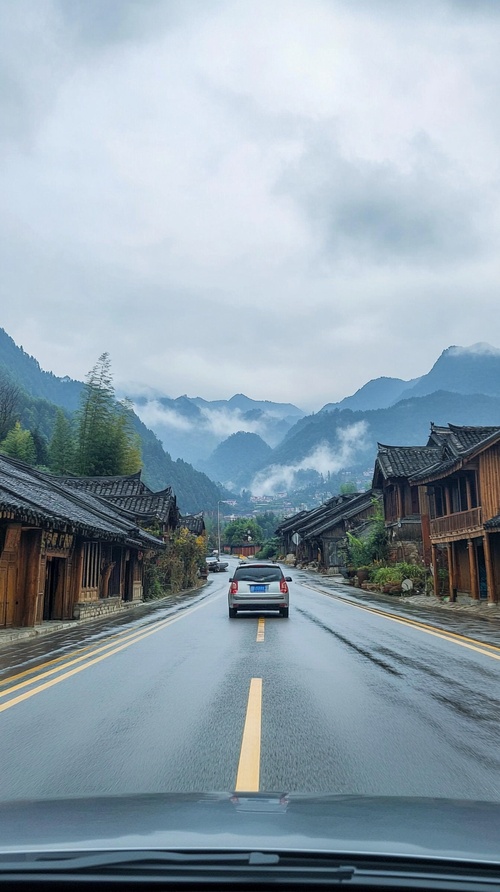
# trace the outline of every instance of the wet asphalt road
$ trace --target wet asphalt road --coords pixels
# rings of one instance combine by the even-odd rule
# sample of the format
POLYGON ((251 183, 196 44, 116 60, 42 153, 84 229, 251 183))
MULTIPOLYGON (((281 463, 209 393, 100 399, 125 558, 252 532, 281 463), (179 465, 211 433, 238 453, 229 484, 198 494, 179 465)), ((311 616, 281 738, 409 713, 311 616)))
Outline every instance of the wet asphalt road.
POLYGON ((148 607, 114 621, 89 625, 35 641, 19 642, 3 649, 0 656, 0 799, 148 791, 219 791, 235 789, 251 679, 262 679, 259 786, 260 790, 432 796, 500 800, 500 650, 494 648, 496 630, 489 626, 482 638, 486 645, 411 624, 418 618, 466 636, 472 633, 460 617, 436 617, 379 605, 390 617, 367 609, 355 596, 300 571, 292 571, 290 620, 266 614, 262 641, 257 641, 258 616, 227 617, 227 573, 212 575, 208 587, 185 603, 148 607))

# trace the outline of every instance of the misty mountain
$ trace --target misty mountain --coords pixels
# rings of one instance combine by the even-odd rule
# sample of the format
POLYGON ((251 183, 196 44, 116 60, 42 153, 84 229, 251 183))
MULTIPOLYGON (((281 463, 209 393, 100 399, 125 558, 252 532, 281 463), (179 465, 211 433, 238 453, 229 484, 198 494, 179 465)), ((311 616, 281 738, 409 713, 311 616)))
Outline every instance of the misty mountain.
POLYGON ((339 409, 365 410, 389 407, 399 400, 408 389, 420 379, 415 379, 411 381, 404 381, 403 379, 387 377, 381 377, 369 381, 351 396, 346 397, 339 402, 326 404, 320 412, 329 412, 339 409))
POLYGON ((319 413, 301 419, 289 433, 286 438, 272 453, 269 460, 260 467, 252 485, 255 492, 269 492, 272 486, 279 488, 292 484, 298 473, 311 468, 323 474, 347 470, 358 472, 373 466, 378 442, 389 445, 417 445, 426 443, 431 421, 440 424, 454 423, 460 425, 500 425, 500 396, 472 395, 439 391, 428 395, 404 399, 389 408, 361 411, 346 409, 319 413))
POLYGON ((483 394, 495 396, 500 396, 500 350, 495 348, 488 344, 479 343, 467 348, 452 346, 444 350, 428 374, 422 377, 412 386, 405 391, 405 397, 421 396, 432 393, 438 390, 444 390, 466 394, 483 394))
MULTIPOLYGON (((37 361, 17 346, 4 330, 0 328, 0 371, 19 387, 19 417, 23 426, 39 433, 46 440, 50 440, 58 407, 63 408, 69 416, 78 408, 83 383, 67 378, 60 378, 42 369, 37 361)), ((181 459, 174 461, 164 449, 156 435, 134 414, 132 418, 133 427, 140 437, 143 463, 143 479, 153 490, 160 490, 170 484, 176 494, 179 507, 183 513, 196 513, 202 510, 214 510, 221 495, 220 488, 202 472, 196 470, 189 464, 181 459)))
POLYGON ((486 343, 477 343, 468 347, 451 346, 444 350, 429 372, 417 379, 405 380, 398 378, 382 377, 371 380, 352 395, 344 398, 340 402, 326 404, 320 412, 326 412, 341 409, 364 410, 386 408, 397 403, 403 398, 426 395, 440 390, 468 394, 481 393, 500 397, 500 350, 486 343))
POLYGON ((45 399, 71 412, 78 408, 83 383, 67 377, 61 378, 56 376, 52 373, 42 370, 37 360, 15 344, 14 340, 6 333, 4 329, 0 327, 0 369, 13 381, 22 387, 28 396, 45 399))
POLYGON ((272 448, 280 443, 290 428, 306 413, 292 404, 253 400, 243 394, 236 394, 228 400, 207 401, 199 397, 192 398, 185 395, 174 399, 164 396, 136 396, 128 394, 137 413, 148 427, 152 428, 172 456, 181 456, 202 470, 217 446, 233 434, 239 432, 256 434, 272 448))
POLYGON ((207 461, 203 463, 203 469, 212 479, 220 482, 230 489, 242 489, 252 478, 254 471, 268 460, 272 453, 271 447, 257 434, 240 431, 234 434, 219 444, 207 461))

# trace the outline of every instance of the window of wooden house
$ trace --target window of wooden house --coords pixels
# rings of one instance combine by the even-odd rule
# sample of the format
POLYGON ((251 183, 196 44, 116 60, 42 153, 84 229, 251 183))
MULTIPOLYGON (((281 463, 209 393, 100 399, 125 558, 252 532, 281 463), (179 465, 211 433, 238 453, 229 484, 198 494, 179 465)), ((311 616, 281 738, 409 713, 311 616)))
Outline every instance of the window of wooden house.
POLYGON ((468 508, 467 487, 465 475, 459 478, 458 484, 459 490, 459 495, 460 511, 466 511, 468 508))
POLYGON ((450 485, 450 489, 451 513, 457 513, 461 511, 460 495, 459 484, 457 480, 453 480, 450 485))
POLYGON ((418 488, 419 487, 415 486, 410 487, 411 501, 411 514, 420 514, 419 495, 418 488))
POLYGON ((395 486, 391 485, 387 489, 384 495, 385 507, 385 514, 387 519, 391 520, 397 517, 397 495, 395 486))
POLYGON ((431 517, 439 517, 444 516, 445 511, 444 508, 444 501, 443 492, 441 487, 438 486, 433 488, 431 500, 431 517))
POLYGON ((85 542, 83 548, 82 589, 93 589, 98 588, 100 575, 101 553, 101 542, 85 542))
POLYGON ((478 494, 476 480, 476 474, 472 472, 468 477, 470 488, 470 508, 474 508, 478 507, 479 503, 478 498, 478 494))
POLYGON ((111 553, 111 560, 114 565, 110 575, 108 586, 108 596, 119 596, 121 593, 122 567, 122 548, 119 546, 113 546, 111 553))

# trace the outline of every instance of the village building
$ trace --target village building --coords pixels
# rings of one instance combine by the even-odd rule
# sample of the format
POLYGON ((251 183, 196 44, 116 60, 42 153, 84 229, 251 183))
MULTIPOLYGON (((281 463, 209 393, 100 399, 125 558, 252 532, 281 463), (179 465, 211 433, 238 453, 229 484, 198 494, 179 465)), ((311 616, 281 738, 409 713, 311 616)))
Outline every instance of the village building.
POLYGON ((426 446, 391 446, 379 444, 375 464, 372 483, 373 488, 381 491, 383 499, 383 510, 389 545, 389 559, 393 562, 405 562, 417 564, 430 563, 430 544, 428 532, 428 510, 425 501, 422 513, 419 497, 419 486, 409 481, 417 473, 440 459, 443 446, 433 442, 426 446))
POLYGON ((109 502, 120 510, 128 512, 135 517, 137 524, 144 528, 154 528, 163 539, 167 540, 179 525, 180 515, 175 496, 170 486, 160 491, 152 491, 144 482, 141 477, 141 471, 128 475, 89 477, 78 477, 72 476, 57 478, 65 485, 82 492, 90 493, 109 502))
POLYGON ((410 485, 420 487, 420 505, 429 515, 428 531, 435 593, 439 593, 439 569, 447 569, 449 595, 452 600, 465 595, 475 600, 484 599, 496 604, 500 596, 500 427, 460 426, 450 424, 445 427, 432 424, 429 444, 439 448, 439 456, 436 461, 410 478, 410 485))
POLYGON ((78 618, 112 612, 128 603, 143 600, 143 561, 145 554, 164 549, 164 541, 140 528, 133 513, 115 506, 81 487, 77 490, 65 485, 60 479, 36 470, 19 461, 0 455, 0 627, 38 625, 44 621, 78 618))
POLYGON ((283 521, 276 531, 286 545, 291 544, 297 561, 302 563, 317 563, 319 568, 327 571, 338 572, 346 565, 347 532, 362 538, 368 535, 381 495, 371 489, 361 493, 356 493, 335 496, 316 508, 296 515, 283 521), (293 537, 295 533, 298 541, 294 542, 293 537))
POLYGON ((180 515, 179 522, 179 527, 185 528, 193 535, 197 537, 204 535, 206 529, 205 525, 203 511, 196 514, 186 515, 180 515))

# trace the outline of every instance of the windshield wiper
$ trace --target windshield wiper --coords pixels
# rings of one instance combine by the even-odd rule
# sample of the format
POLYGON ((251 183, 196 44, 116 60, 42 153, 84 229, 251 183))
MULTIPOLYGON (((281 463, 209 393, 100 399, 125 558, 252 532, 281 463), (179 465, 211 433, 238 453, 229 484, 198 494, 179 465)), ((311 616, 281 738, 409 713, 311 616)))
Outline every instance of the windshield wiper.
POLYGON ((254 851, 246 852, 195 853, 157 850, 159 851, 93 852, 89 854, 71 853, 55 853, 27 854, 23 860, 10 861, 0 860, 0 876, 6 872, 35 873, 83 871, 109 867, 126 868, 136 866, 142 869, 156 869, 162 865, 198 865, 202 866, 215 865, 233 865, 268 866, 280 864, 279 854, 254 851))

